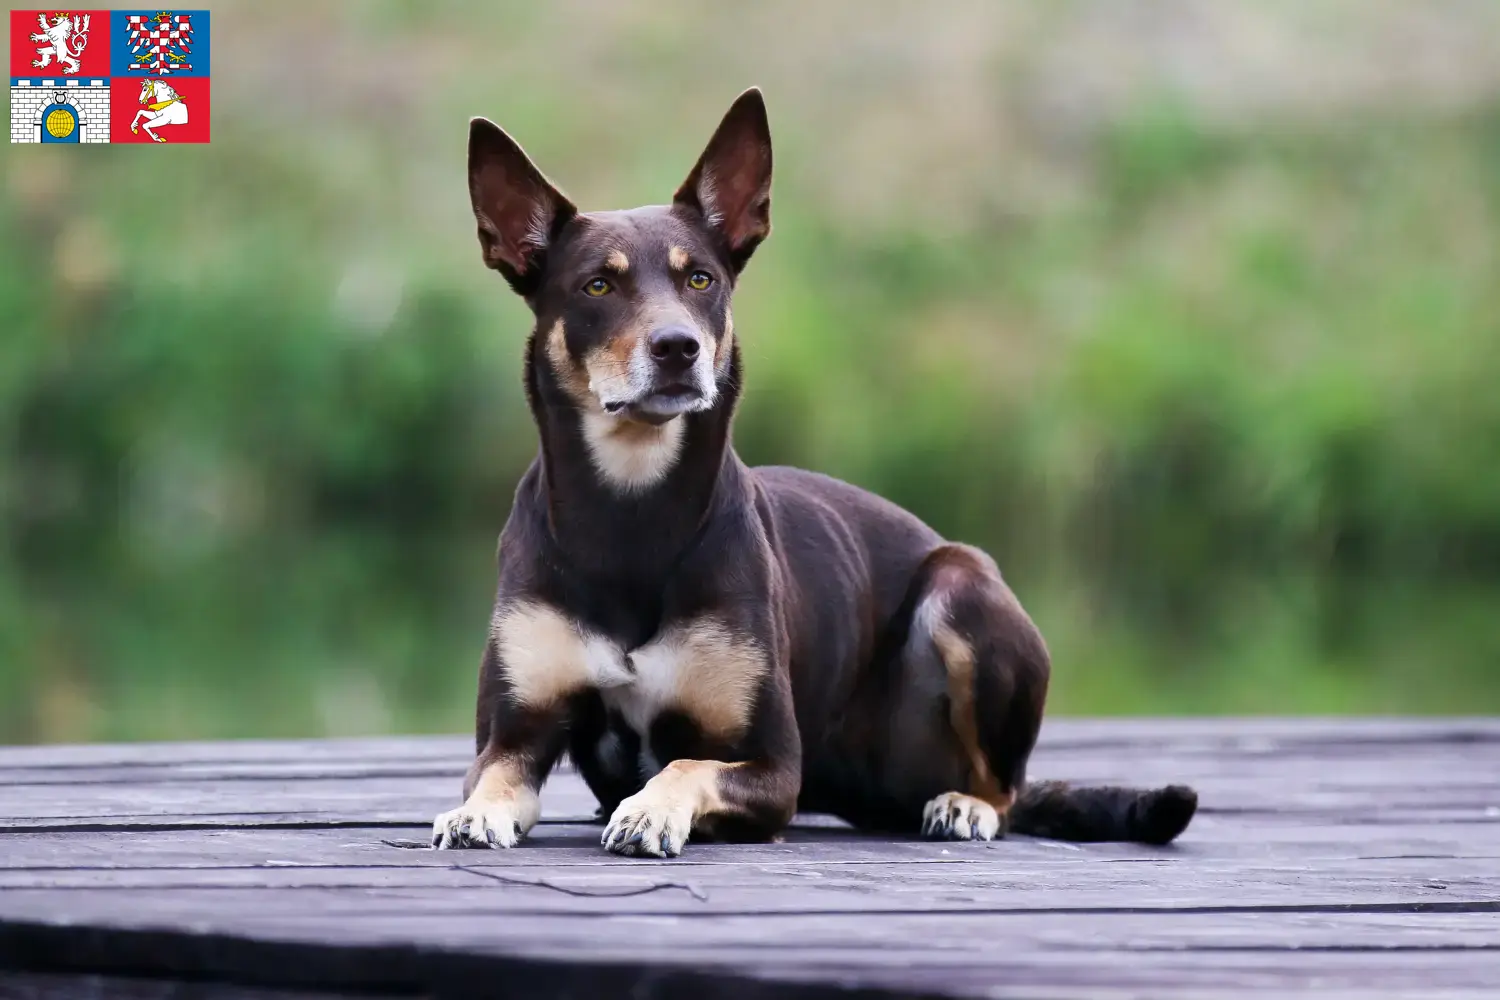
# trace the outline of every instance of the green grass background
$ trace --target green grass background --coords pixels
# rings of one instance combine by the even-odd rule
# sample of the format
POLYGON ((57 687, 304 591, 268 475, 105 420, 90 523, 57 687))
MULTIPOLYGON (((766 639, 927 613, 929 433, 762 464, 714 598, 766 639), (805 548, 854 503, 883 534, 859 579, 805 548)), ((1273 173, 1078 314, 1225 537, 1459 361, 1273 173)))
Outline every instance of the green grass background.
POLYGON ((467 729, 492 586, 494 540, 535 443, 518 377, 528 314, 479 262, 462 174, 467 116, 494 117, 587 209, 666 200, 735 93, 752 82, 766 88, 776 145, 775 234, 748 269, 735 309, 749 376, 736 442, 747 460, 810 466, 882 492, 949 534, 991 550, 1048 637, 1055 658, 1054 713, 1440 713, 1500 711, 1500 48, 1500 6, 1468 3, 715 3, 215 4, 214 141, 206 147, 0 150, 0 741, 342 734, 467 729))

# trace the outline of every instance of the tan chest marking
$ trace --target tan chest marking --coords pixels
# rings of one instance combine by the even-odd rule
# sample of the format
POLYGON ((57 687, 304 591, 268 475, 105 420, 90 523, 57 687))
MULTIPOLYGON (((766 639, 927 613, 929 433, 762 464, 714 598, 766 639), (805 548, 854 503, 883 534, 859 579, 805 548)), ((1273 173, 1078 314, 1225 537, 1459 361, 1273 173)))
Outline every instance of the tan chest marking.
POLYGON ((712 738, 733 739, 747 727, 760 684, 769 668, 766 655, 754 640, 738 635, 718 619, 707 618, 668 630, 626 657, 618 644, 589 630, 552 607, 535 601, 518 601, 500 607, 492 618, 491 633, 514 700, 520 705, 544 709, 580 690, 599 689, 608 705, 619 710, 633 730, 645 734, 656 717, 668 708, 682 711, 712 738))
POLYGON ((577 691, 588 688, 609 689, 632 681, 622 650, 614 642, 594 634, 550 606, 538 602, 522 601, 501 606, 492 618, 491 633, 514 700, 525 707, 546 708, 577 691))
POLYGON ((709 736, 732 741, 747 727, 760 685, 768 669, 767 656, 755 641, 736 634, 719 620, 705 618, 684 626, 675 627, 629 654, 635 673, 634 683, 604 692, 605 702, 618 709, 635 732, 646 734, 652 721, 666 708, 682 711, 709 736))

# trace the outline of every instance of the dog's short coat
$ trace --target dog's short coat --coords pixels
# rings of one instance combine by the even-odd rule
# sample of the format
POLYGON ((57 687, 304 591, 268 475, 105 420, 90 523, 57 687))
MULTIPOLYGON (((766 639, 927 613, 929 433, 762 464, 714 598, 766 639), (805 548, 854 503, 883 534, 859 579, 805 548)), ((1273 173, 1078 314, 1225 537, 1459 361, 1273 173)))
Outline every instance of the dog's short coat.
POLYGON ((537 320, 525 352, 525 388, 540 435, 540 454, 522 479, 500 540, 498 591, 479 678, 476 751, 461 806, 435 819, 434 846, 514 846, 539 819, 538 788, 565 749, 600 802, 606 849, 621 854, 676 856, 690 837, 772 839, 799 809, 838 815, 859 827, 958 839, 991 839, 1008 829, 1061 839, 1169 841, 1185 828, 1197 805, 1193 791, 1175 786, 1155 791, 1025 784, 1025 768, 1042 720, 1050 663, 1042 638, 986 553, 946 541, 911 514, 876 496, 822 475, 789 468, 747 468, 730 446, 730 427, 741 384, 741 355, 730 309, 731 291, 752 253, 770 231, 771 142, 762 96, 753 89, 738 97, 670 205, 582 215, 502 130, 483 118, 470 123, 469 186, 483 257, 526 300, 537 320))

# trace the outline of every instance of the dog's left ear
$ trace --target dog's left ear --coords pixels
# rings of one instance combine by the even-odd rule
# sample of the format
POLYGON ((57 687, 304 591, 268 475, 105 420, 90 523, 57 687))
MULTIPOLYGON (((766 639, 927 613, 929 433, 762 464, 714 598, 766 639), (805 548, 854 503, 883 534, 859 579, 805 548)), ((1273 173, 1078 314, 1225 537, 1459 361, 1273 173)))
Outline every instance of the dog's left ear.
POLYGON ((744 266, 757 246, 770 233, 770 192, 772 173, 772 148, 766 109, 760 89, 751 88, 736 98, 692 171, 674 196, 674 203, 695 209, 723 241, 737 273, 744 266))
POLYGON ((562 227, 577 214, 575 206, 546 178, 511 137, 489 120, 477 117, 471 120, 468 155, 468 182, 484 263, 501 272, 516 292, 528 298, 536 291, 549 247, 562 227))

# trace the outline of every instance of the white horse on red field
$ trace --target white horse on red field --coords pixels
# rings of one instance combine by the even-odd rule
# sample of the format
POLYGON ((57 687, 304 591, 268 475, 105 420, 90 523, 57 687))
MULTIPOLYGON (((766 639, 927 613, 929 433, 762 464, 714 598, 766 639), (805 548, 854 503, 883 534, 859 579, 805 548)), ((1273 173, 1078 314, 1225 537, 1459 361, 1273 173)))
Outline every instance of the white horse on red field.
POLYGON ((188 109, 186 103, 170 85, 160 79, 145 79, 140 94, 139 103, 147 107, 138 112, 131 124, 131 132, 137 134, 140 127, 144 127, 148 135, 156 142, 168 141, 154 133, 153 129, 166 125, 184 124, 188 122, 188 109))

